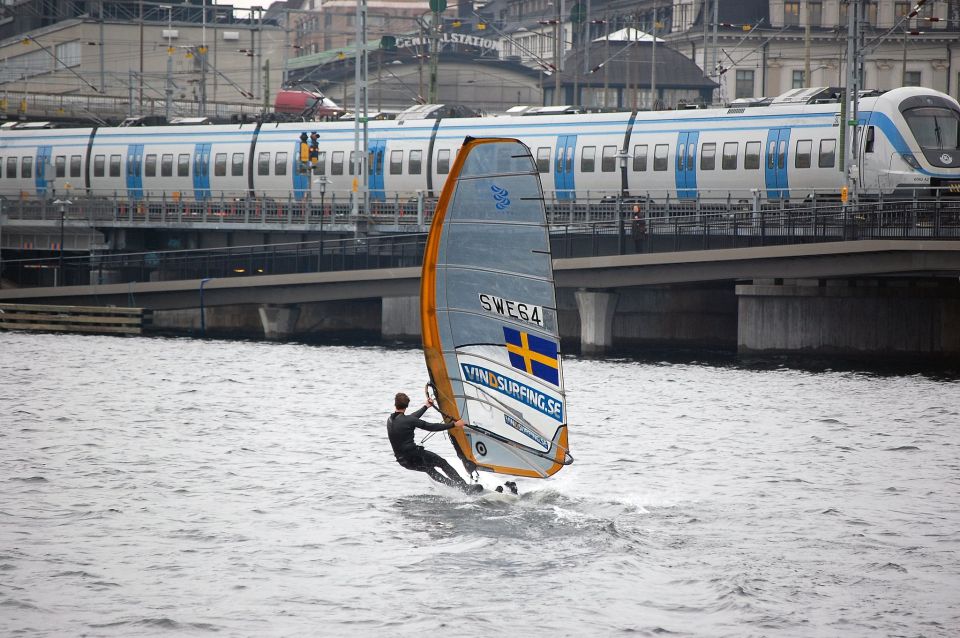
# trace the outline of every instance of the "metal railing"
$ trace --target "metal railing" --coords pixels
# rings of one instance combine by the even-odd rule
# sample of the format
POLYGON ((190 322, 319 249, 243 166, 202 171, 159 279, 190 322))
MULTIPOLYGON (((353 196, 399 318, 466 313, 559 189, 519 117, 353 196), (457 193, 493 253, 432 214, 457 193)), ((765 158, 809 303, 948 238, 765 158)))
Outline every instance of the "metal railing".
MULTIPOLYGON (((667 203, 650 200, 615 200, 595 202, 551 202, 549 216, 553 256, 558 258, 713 249, 882 238, 960 239, 960 200, 926 200, 920 198, 865 202, 855 206, 837 202, 800 205, 784 202, 755 207, 747 204, 709 207, 702 202, 667 203)), ((82 256, 55 256, 32 259, 3 259, 4 276, 20 285, 67 285, 159 280, 213 278, 341 270, 414 266, 421 264, 426 235, 423 231, 406 233, 374 233, 358 237, 323 237, 312 241, 212 249, 113 253, 92 251, 82 256)), ((343 202, 323 206, 309 202, 303 213, 311 224, 337 224, 360 221, 350 217, 349 206, 343 202)), ((244 202, 242 212, 233 211, 230 218, 247 217, 254 209, 263 221, 279 216, 289 223, 295 213, 288 208, 249 208, 254 202, 244 202)), ((430 215, 414 208, 409 214, 404 208, 380 214, 372 210, 361 217, 368 222, 388 220, 391 225, 408 214, 415 226, 421 213, 426 224, 430 215)), ((169 210, 152 211, 148 205, 136 215, 163 217, 169 210)))

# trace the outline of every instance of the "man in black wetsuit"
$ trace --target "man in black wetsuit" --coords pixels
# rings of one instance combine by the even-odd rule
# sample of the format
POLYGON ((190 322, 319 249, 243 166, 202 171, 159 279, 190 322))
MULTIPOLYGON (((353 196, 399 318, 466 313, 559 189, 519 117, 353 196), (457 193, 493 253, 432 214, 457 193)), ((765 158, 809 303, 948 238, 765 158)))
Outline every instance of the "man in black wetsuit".
POLYGON ((404 468, 427 473, 430 478, 440 483, 466 491, 473 491, 475 487, 468 484, 444 458, 414 443, 414 430, 418 428, 429 431, 446 431, 455 426, 462 426, 466 423, 461 419, 451 424, 435 424, 426 422, 420 419, 433 402, 429 399, 426 405, 409 415, 405 414, 410 402, 409 397, 402 392, 395 395, 395 411, 387 420, 388 435, 398 463, 404 468), (444 474, 437 471, 438 466, 444 474))

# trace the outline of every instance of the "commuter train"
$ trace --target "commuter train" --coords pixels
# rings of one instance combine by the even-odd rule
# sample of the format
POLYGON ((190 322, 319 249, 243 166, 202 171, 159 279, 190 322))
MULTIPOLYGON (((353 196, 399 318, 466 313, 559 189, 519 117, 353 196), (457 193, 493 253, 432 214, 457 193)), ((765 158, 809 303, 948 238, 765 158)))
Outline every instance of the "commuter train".
MULTIPOLYGON (((735 105, 723 109, 414 120, 372 121, 368 126, 368 194, 375 201, 437 196, 464 137, 517 137, 530 147, 540 172, 546 197, 561 200, 619 196, 677 200, 714 197, 800 199, 816 193, 837 196, 846 180, 840 168, 840 104, 811 102, 795 91, 760 106, 735 105)), ((312 122, 304 123, 250 123, 230 125, 0 130, 0 197, 24 199, 48 198, 69 186, 71 193, 130 199, 169 197, 190 201, 268 197, 281 200, 349 193, 353 186, 354 122, 312 122), (319 133, 319 151, 317 165, 306 170, 300 160, 300 134, 319 133)), ((960 194, 960 105, 953 98, 932 90, 911 86, 860 99, 854 176, 863 195, 895 194, 940 187, 960 194)))

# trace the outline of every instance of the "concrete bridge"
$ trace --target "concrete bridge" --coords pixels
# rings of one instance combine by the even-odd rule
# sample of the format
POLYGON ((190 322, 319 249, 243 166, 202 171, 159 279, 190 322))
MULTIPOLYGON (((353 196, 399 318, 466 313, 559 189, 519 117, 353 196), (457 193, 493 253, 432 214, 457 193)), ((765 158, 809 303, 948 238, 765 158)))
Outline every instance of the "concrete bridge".
MULTIPOLYGON (((764 353, 813 352, 881 356, 950 357, 960 353, 960 242, 904 239, 835 242, 713 250, 555 259, 561 336, 587 353, 633 345, 709 346, 764 353)), ((0 302, 133 306, 153 309, 157 329, 209 334, 262 334, 272 339, 305 338, 348 332, 376 333, 387 339, 413 339, 419 336, 419 267, 243 277, 0 290, 0 302)))

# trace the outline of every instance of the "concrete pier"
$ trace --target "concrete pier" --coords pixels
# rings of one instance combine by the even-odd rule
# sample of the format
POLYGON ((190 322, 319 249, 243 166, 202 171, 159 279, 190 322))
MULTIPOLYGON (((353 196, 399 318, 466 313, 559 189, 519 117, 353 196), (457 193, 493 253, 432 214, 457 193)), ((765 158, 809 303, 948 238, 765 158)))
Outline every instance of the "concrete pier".
POLYGON ((421 337, 420 296, 407 296, 405 297, 386 297, 382 298, 381 334, 382 338, 390 340, 419 340, 421 337))
POLYGON ((739 307, 738 348, 739 353, 790 354, 837 354, 883 358, 895 357, 942 358, 960 355, 960 284, 954 280, 930 280, 862 278, 851 280, 755 280, 752 284, 736 286, 739 307))
POLYGON ((580 316, 581 332, 580 330, 581 352, 588 354, 599 354, 610 348, 613 342, 613 319, 617 304, 618 296, 617 292, 603 291, 578 290, 575 294, 580 316))
POLYGON ((300 307, 296 305, 281 305, 265 304, 258 308, 260 318, 263 325, 265 339, 271 340, 280 340, 288 338, 294 334, 295 328, 300 315, 300 307))
POLYGON ((691 348, 700 347, 733 349, 737 342, 737 301, 734 284, 726 282, 633 287, 621 289, 613 324, 613 339, 618 346, 650 346, 691 348))

